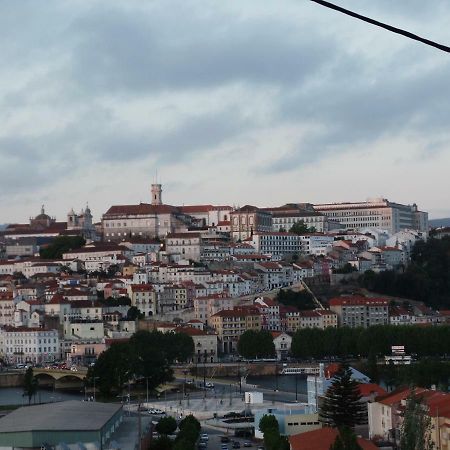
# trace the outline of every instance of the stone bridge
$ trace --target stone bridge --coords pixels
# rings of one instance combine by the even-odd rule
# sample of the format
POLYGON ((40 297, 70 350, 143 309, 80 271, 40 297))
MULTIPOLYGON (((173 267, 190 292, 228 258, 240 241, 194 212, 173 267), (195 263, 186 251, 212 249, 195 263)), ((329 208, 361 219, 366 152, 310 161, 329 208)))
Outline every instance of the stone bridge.
POLYGON ((83 369, 76 371, 57 369, 33 368, 33 375, 37 377, 38 379, 47 376, 53 378, 56 382, 66 377, 75 378, 82 380, 87 376, 87 369, 83 369))

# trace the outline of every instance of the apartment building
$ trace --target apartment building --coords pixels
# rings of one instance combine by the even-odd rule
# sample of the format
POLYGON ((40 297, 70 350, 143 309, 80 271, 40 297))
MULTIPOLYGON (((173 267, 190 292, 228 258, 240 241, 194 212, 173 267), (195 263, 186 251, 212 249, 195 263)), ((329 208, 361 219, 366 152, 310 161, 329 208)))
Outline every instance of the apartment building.
POLYGON ((318 204, 314 205, 315 210, 325 215, 331 220, 335 220, 342 224, 346 229, 357 230, 362 230, 368 228, 377 228, 385 230, 392 234, 404 229, 414 229, 420 231, 428 231, 428 213, 419 211, 416 204, 410 205, 406 205, 395 203, 383 198, 375 198, 369 199, 365 202, 350 202, 326 204, 318 204))
POLYGON ((219 338, 219 349, 225 353, 234 353, 236 350, 239 337, 247 330, 261 330, 261 315, 257 308, 250 306, 242 306, 240 307, 235 307, 231 310, 223 310, 211 316, 211 325, 215 330, 219 338))
POLYGON ((13 292, 0 292, 0 326, 13 325, 14 319, 15 302, 13 292))
POLYGON ((336 328, 338 325, 338 320, 337 315, 335 312, 328 310, 317 310, 299 311, 290 307, 286 313, 286 328, 288 332, 294 332, 299 329, 308 328, 315 328, 324 329, 330 327, 336 328))
POLYGON ((253 246, 257 253, 264 254, 268 254, 277 257, 283 257, 296 254, 299 255, 302 250, 302 241, 300 236, 293 233, 285 232, 254 232, 250 238, 246 242, 250 243, 253 246))
POLYGON ((157 313, 157 296, 155 290, 151 284, 131 284, 127 289, 129 298, 131 299, 131 305, 137 307, 144 316, 148 317, 152 316, 157 313))
POLYGON ((0 352, 10 364, 25 363, 37 363, 50 362, 59 359, 60 354, 58 330, 49 330, 41 328, 33 328, 19 327, 15 328, 7 326, 0 330, 0 352))
POLYGON ((334 241, 334 237, 329 235, 317 233, 311 233, 299 236, 302 242, 302 253, 307 255, 318 256, 323 256, 327 254, 331 249, 333 245, 334 241))
POLYGON ((218 361, 218 335, 204 331, 194 327, 177 327, 174 331, 178 333, 183 333, 189 335, 193 339, 194 345, 194 353, 192 361, 198 364, 203 363, 213 363, 218 361))
POLYGON ((345 296, 333 298, 329 301, 330 309, 337 314, 339 326, 360 327, 366 327, 376 325, 384 325, 389 324, 389 300, 381 298, 373 298, 358 296, 345 296))

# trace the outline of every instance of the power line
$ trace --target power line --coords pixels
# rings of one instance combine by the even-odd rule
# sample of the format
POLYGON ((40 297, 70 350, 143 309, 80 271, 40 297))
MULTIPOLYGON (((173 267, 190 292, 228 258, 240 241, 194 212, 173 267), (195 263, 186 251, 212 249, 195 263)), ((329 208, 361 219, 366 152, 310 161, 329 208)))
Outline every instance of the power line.
POLYGON ((316 3, 326 7, 358 19, 369 23, 376 26, 383 28, 387 30, 404 36, 417 41, 421 42, 425 44, 436 48, 440 50, 445 52, 450 53, 450 47, 435 42, 419 36, 405 30, 398 28, 392 26, 378 21, 343 8, 326 1, 322 0, 310 0, 316 3))

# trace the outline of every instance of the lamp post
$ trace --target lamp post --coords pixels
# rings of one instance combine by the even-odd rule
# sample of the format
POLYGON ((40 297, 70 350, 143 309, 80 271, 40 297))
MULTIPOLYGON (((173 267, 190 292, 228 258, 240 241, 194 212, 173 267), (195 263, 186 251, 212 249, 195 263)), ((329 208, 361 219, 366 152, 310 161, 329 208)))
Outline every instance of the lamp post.
POLYGON ((298 376, 296 373, 295 378, 295 399, 297 403, 298 400, 298 376))
POLYGON ((93 400, 95 403, 96 399, 96 379, 100 378, 98 377, 93 377, 94 392, 93 393, 93 400))

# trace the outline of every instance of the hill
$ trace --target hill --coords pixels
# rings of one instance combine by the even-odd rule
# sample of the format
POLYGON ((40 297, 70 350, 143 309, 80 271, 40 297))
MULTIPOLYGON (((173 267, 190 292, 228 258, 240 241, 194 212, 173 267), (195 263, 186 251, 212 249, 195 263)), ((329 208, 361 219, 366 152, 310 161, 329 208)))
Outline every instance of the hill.
POLYGON ((441 309, 450 309, 450 238, 437 239, 431 238, 426 242, 418 241, 412 251, 410 263, 403 272, 399 271, 386 271, 378 273, 367 271, 359 279, 360 286, 374 292, 421 301, 430 306, 441 309))
POLYGON ((450 227, 450 218, 442 218, 438 219, 435 219, 429 220, 429 224, 432 228, 443 227, 450 227))

